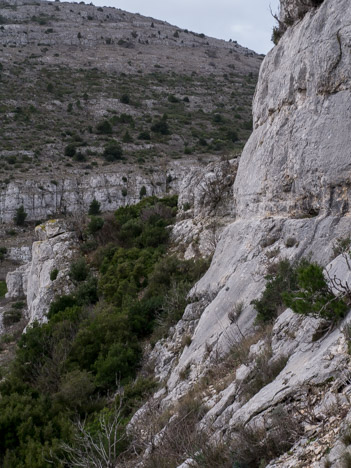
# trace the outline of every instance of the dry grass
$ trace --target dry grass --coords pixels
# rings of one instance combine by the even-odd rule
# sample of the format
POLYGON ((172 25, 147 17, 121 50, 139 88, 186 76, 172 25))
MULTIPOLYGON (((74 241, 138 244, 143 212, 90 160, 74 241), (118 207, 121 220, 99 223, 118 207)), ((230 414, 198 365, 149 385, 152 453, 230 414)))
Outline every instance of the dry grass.
POLYGON ((220 356, 214 358, 214 361, 207 373, 203 378, 208 384, 208 385, 213 384, 218 392, 229 386, 227 385, 234 380, 236 371, 240 365, 249 363, 249 355, 251 346, 263 339, 270 340, 272 325, 269 324, 259 328, 251 335, 244 337, 240 342, 234 337, 228 336, 228 341, 230 341, 230 350, 224 359, 220 356))

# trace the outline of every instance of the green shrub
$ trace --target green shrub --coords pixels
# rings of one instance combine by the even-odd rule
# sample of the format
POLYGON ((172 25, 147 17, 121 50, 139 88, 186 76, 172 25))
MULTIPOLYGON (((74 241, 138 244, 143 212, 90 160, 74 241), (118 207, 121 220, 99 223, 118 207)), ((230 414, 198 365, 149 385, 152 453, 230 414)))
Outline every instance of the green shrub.
POLYGON ((16 213, 14 219, 15 224, 19 226, 23 226, 27 217, 27 213, 25 212, 24 207, 22 204, 16 211, 16 213))
POLYGON ((115 383, 119 380, 124 381, 126 378, 135 376, 134 375, 141 356, 141 350, 139 344, 129 339, 129 345, 127 345, 123 342, 115 342, 110 348, 106 356, 101 355, 101 352, 95 364, 96 374, 96 383, 98 387, 107 388, 117 384, 115 383))
POLYGON ((140 140, 147 140, 147 141, 151 140, 151 137, 149 132, 147 131, 143 131, 139 133, 138 138, 140 140))
POLYGON ((73 160, 77 162, 83 162, 87 161, 86 155, 79 151, 80 152, 78 152, 74 155, 73 160))
POLYGON ((93 216, 98 215, 101 213, 100 207, 101 209, 101 204, 94 198, 90 204, 89 207, 88 214, 93 216))
POLYGON ((133 142, 133 139, 130 134, 128 130, 124 133, 124 134, 122 139, 123 143, 129 143, 133 142))
POLYGON ((107 120, 105 120, 97 124, 96 129, 97 133, 100 134, 112 134, 113 129, 111 123, 107 120))
POLYGON ((332 322, 337 322, 346 315, 348 308, 347 300, 350 300, 350 297, 337 297, 332 290, 332 286, 328 284, 324 275, 322 267, 315 263, 302 263, 297 269, 297 285, 296 289, 290 292, 287 291, 283 293, 283 299, 286 306, 291 308, 294 312, 305 315, 310 315, 322 318, 332 322))
POLYGON ((135 124, 133 117, 131 115, 124 113, 123 113, 118 117, 117 118, 119 123, 125 124, 129 124, 130 126, 134 128, 135 124))
POLYGON ((76 152, 76 144, 72 143, 70 143, 65 147, 64 152, 65 156, 71 157, 75 156, 76 152))
POLYGON ((315 317, 323 318, 332 322, 336 322, 345 316, 348 308, 347 301, 350 301, 350 295, 345 287, 344 296, 336 297, 332 289, 332 285, 328 284, 324 275, 323 269, 320 265, 303 260, 299 263, 295 264, 291 264, 288 260, 282 260, 274 267, 274 271, 266 276, 267 281, 265 289, 259 299, 252 301, 257 312, 257 320, 266 322, 275 319, 279 312, 286 307, 290 307, 294 312, 306 315, 311 315, 315 317))
POLYGON ((95 277, 89 276, 86 281, 80 283, 78 287, 75 292, 74 296, 76 303, 80 306, 88 305, 97 303, 99 298, 98 295, 98 283, 95 277))
POLYGON ((59 391, 55 394, 55 399, 63 403, 68 407, 73 409, 80 408, 85 405, 95 390, 94 380, 92 374, 84 370, 75 369, 73 371, 66 373, 60 383, 59 391))
POLYGON ((287 260, 283 260, 274 266, 274 270, 265 277, 267 281, 265 289, 260 298, 253 301, 252 302, 257 312, 257 320, 265 322, 274 320, 277 316, 284 308, 284 303, 282 295, 283 293, 295 290, 297 286, 297 277, 296 266, 294 266, 287 260))
POLYGON ((7 252, 7 248, 5 247, 0 247, 0 261, 3 261, 7 252))
POLYGON ((276 27, 273 27, 271 40, 276 45, 278 45, 279 42, 283 34, 283 33, 282 29, 278 26, 274 26, 276 27))
POLYGON ((3 323, 5 327, 7 327, 15 323, 19 322, 22 317, 22 313, 21 310, 14 309, 10 309, 12 310, 6 311, 3 314, 3 323))
POLYGON ((118 142, 114 140, 113 140, 107 144, 104 149, 103 156, 107 161, 111 162, 122 159, 123 153, 122 149, 118 142))
POLYGON ((140 199, 141 199, 146 196, 147 193, 146 188, 145 186, 142 186, 139 193, 140 199))
POLYGON ((170 133, 170 131, 169 126, 167 122, 167 119, 164 115, 162 118, 156 121, 155 122, 151 127, 151 131, 156 132, 154 133, 159 133, 163 135, 169 135, 170 133))
POLYGON ((171 95, 168 95, 168 101, 172 103, 179 103, 179 99, 175 96, 173 94, 169 94, 171 95))
POLYGON ((48 318, 51 319, 52 317, 60 312, 62 312, 68 308, 75 306, 77 303, 76 299, 71 295, 63 295, 56 298, 51 302, 48 314, 48 318))
POLYGON ((228 130, 226 135, 227 139, 234 143, 238 141, 239 139, 239 137, 236 131, 234 130, 228 130))
POLYGON ((128 94, 126 92, 124 95, 123 93, 120 99, 120 102, 124 104, 130 104, 130 98, 128 94))
POLYGON ((81 282, 85 280, 88 276, 89 271, 88 267, 84 258, 80 258, 71 264, 70 271, 70 276, 73 281, 77 282, 81 282))
POLYGON ((50 273, 50 280, 53 281, 56 279, 59 272, 60 271, 56 268, 54 268, 50 273))
POLYGON ((88 231, 90 234, 94 234, 100 230, 101 230, 104 224, 104 219, 100 217, 96 216, 91 216, 90 222, 88 224, 88 231))

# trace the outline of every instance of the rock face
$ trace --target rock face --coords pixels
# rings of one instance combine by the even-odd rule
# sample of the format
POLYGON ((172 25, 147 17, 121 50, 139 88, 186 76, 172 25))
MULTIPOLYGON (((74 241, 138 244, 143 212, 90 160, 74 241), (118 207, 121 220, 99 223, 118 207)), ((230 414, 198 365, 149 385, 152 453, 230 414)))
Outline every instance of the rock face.
POLYGON ((136 171, 108 172, 101 171, 97 174, 65 178, 56 180, 36 180, 28 179, 24 181, 13 181, 0 191, 0 222, 7 222, 12 221, 19 206, 23 205, 25 210, 28 215, 27 220, 38 220, 51 216, 69 214, 86 213, 92 200, 96 198, 99 202, 103 211, 112 211, 122 206, 137 203, 140 199, 140 190, 145 185, 147 196, 156 195, 161 196, 170 193, 177 193, 185 172, 192 168, 185 165, 181 166, 176 163, 150 176, 144 175, 136 171), (172 182, 167 182, 170 178, 172 182))
POLYGON ((207 257, 213 254, 221 233, 226 225, 232 221, 234 216, 232 200, 233 192, 233 186, 238 166, 238 158, 228 161, 221 161, 209 164, 203 168, 195 168, 183 178, 179 186, 178 206, 180 211, 177 221, 172 231, 172 241, 177 247, 177 251, 183 253, 186 259, 200 256, 207 257))
POLYGON ((28 313, 29 325, 35 321, 44 322, 47 320, 46 316, 51 302, 56 295, 69 293, 73 285, 69 279, 68 271, 73 258, 77 254, 78 242, 76 235, 63 220, 50 220, 44 224, 37 226, 35 230, 39 241, 33 242, 32 253, 32 261, 20 267, 13 272, 8 273, 6 280, 8 289, 7 298, 13 298, 26 296, 28 308, 28 313), (54 268, 58 270, 57 278, 51 280, 50 275, 54 268))
POLYGON ((303 18, 304 15, 310 10, 322 4, 324 0, 281 0, 281 4, 280 15, 281 21, 282 21, 288 24, 292 22, 303 18))
MULTIPOLYGON (((331 262, 336 238, 350 238, 350 158, 351 128, 349 112, 351 106, 350 79, 351 12, 348 0, 325 0, 321 2, 305 2, 282 0, 281 11, 298 19, 285 33, 278 44, 266 57, 261 70, 253 106, 254 130, 243 152, 235 179, 231 213, 235 220, 222 233, 216 248, 210 269, 189 294, 202 304, 193 315, 194 305, 188 306, 184 316, 168 339, 158 343, 154 355, 158 377, 166 382, 165 389, 155 396, 165 408, 193 388, 209 370, 216 374, 219 360, 230 349, 237 348, 246 336, 252 334, 255 314, 251 301, 259 297, 265 284, 264 276, 270 264, 282 258, 293 260, 307 256, 325 266, 345 283, 351 273, 342 255, 331 262), (238 303, 242 303, 240 316, 233 322, 228 316, 238 303), (179 348, 180 334, 190 333, 189 345, 179 348)), ((241 425, 268 427, 275 409, 281 406, 291 414, 311 412, 314 423, 308 424, 306 418, 299 421, 306 436, 302 436, 290 452, 269 466, 322 466, 327 462, 339 467, 342 453, 327 460, 326 446, 337 446, 342 420, 350 407, 348 395, 350 391, 348 341, 346 320, 339 328, 320 338, 321 322, 315 319, 298 317, 287 309, 275 322, 271 336, 263 341, 273 351, 268 363, 282 359, 282 369, 273 380, 247 399, 242 399, 242 381, 255 371, 255 354, 263 346, 257 338, 256 348, 250 350, 248 366, 241 368, 222 392, 212 391, 212 398, 205 401, 210 410, 203 420, 204 426, 214 430, 214 439, 231 441, 241 425), (306 439, 313 433, 316 440, 309 448, 306 439), (317 394, 312 398, 309 392, 317 388, 317 394)))

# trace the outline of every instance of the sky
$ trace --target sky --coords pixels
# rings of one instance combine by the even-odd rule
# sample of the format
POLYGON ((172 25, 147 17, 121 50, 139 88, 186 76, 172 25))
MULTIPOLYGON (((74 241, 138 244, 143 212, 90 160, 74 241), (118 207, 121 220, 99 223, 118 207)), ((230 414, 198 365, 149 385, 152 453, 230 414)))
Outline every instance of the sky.
MULTIPOLYGON (((273 26, 275 22, 270 12, 270 7, 274 13, 278 10, 279 0, 91 0, 95 6, 111 6, 135 13, 139 13, 143 15, 166 21, 178 27, 221 39, 235 40, 241 45, 249 48, 257 52, 265 54, 274 46, 270 40, 273 26)), ((90 3, 90 0, 85 0, 85 3, 90 3)))

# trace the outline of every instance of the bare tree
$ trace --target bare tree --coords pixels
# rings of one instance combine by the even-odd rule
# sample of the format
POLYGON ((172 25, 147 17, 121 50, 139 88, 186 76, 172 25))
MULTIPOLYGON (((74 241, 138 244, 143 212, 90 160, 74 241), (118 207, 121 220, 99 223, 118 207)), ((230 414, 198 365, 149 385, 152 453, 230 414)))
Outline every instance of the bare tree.
POLYGON ((64 443, 61 446, 63 454, 63 460, 69 467, 76 468, 114 468, 121 455, 120 450, 120 443, 125 439, 126 435, 121 423, 122 419, 121 411, 122 403, 122 398, 119 398, 120 403, 115 408, 113 413, 101 412, 99 418, 99 423, 100 429, 97 434, 92 434, 87 427, 86 421, 78 421, 76 424, 76 430, 72 445, 64 443))

